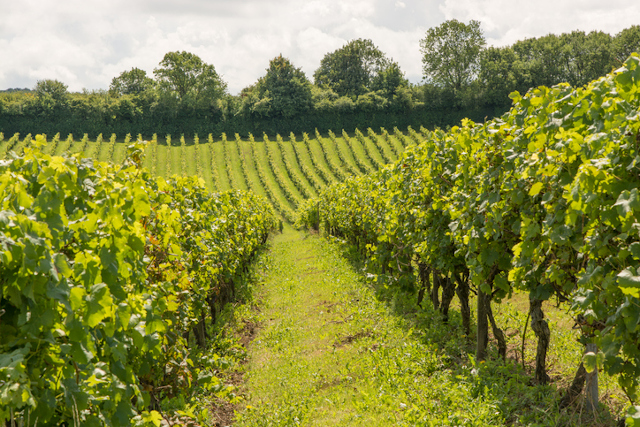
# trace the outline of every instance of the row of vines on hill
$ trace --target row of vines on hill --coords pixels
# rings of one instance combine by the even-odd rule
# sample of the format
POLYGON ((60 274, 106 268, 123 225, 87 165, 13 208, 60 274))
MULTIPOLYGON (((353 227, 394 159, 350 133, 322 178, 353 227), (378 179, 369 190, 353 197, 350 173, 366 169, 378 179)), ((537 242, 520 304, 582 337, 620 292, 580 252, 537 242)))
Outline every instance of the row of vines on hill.
POLYGON ((322 223, 329 233, 349 239, 369 256, 369 269, 387 283, 412 290, 419 286, 419 303, 427 296, 445 317, 454 294, 460 298, 464 330, 470 334, 469 292, 477 293, 477 360, 485 359, 490 327, 504 358, 506 347, 503 332, 494 320, 492 307, 517 289, 529 292, 531 325, 538 339, 535 377, 540 384, 549 381, 545 360, 551 332, 542 312, 542 302, 553 297, 570 303, 584 343, 600 348, 586 353, 583 366, 590 372, 598 365, 616 377, 633 405, 639 400, 640 358, 640 180, 640 57, 633 55, 619 70, 580 89, 564 85, 534 88, 524 96, 513 93, 513 108, 500 118, 479 125, 468 120, 448 131, 421 132, 423 143, 412 147, 407 140, 421 137, 416 132, 407 137, 394 133, 407 148, 398 162, 370 175, 354 178, 326 189, 318 200, 307 202, 299 213, 301 223, 317 228, 322 223))
POLYGON ((170 179, 154 178, 141 166, 144 144, 134 143, 124 164, 113 165, 79 157, 59 157, 41 153, 45 138, 38 136, 33 148, 25 148, 24 155, 0 162, 0 358, 0 423, 27 425, 160 425, 163 399, 189 395, 192 386, 219 386, 212 372, 201 371, 190 361, 190 341, 204 347, 207 323, 216 317, 216 311, 233 295, 235 282, 277 221, 271 207, 252 193, 236 191, 217 194, 209 193, 198 178, 174 177, 170 179))
MULTIPOLYGON (((261 141, 256 141, 251 134, 248 140, 242 140, 237 133, 234 141, 223 134, 217 142, 210 133, 205 143, 194 134, 192 149, 184 136, 180 136, 178 145, 169 134, 164 137, 164 144, 160 143, 156 134, 152 139, 144 165, 153 173, 167 177, 175 175, 186 176, 193 170, 197 176, 206 179, 210 190, 215 191, 227 188, 256 190, 250 178, 256 176, 275 209, 289 221, 294 221, 294 216, 291 207, 295 207, 305 199, 313 197, 328 184, 345 179, 350 176, 373 172, 397 157, 403 148, 402 132, 395 128, 393 137, 384 128, 379 136, 369 127, 366 136, 357 129, 353 138, 343 131, 340 139, 330 131, 328 139, 316 132, 314 141, 305 133, 300 140, 292 132, 286 141, 278 134, 274 141, 264 134, 261 141), (247 152, 254 160, 244 158, 244 145, 249 145, 247 152)), ((114 133, 104 141, 101 134, 93 141, 89 141, 86 134, 78 141, 70 134, 64 141, 57 133, 42 150, 48 154, 80 154, 97 160, 123 163, 124 152, 114 133)), ((15 134, 7 140, 0 134, 0 158, 10 158, 14 154, 18 155, 32 144, 31 134, 21 138, 19 134, 15 134)), ((128 134, 125 139, 127 143, 132 137, 128 134)))

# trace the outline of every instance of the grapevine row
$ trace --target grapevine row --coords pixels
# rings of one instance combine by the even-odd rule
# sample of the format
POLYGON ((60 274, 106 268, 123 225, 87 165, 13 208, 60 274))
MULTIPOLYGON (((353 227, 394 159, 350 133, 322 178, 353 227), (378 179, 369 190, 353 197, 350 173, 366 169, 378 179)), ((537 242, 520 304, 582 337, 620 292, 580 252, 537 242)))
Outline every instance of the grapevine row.
MULTIPOLYGON (((388 164, 393 163, 393 160, 382 147, 382 139, 369 127, 367 130, 368 135, 372 142, 378 147, 382 157, 385 163, 388 164)), ((393 147, 389 147, 391 151, 393 151, 393 147)))
POLYGON ((374 166, 375 170, 380 170, 384 165, 384 163, 380 162, 377 157, 372 154, 372 150, 367 142, 367 141, 363 134, 357 128, 355 131, 355 136, 358 142, 362 145, 365 156, 370 162, 374 166))
POLYGON ((274 194, 270 185, 268 184, 265 173, 259 161, 260 158, 257 152, 257 145, 252 134, 249 134, 249 139, 253 157, 255 161, 256 172, 257 172, 259 179, 270 201, 277 211, 289 222, 294 223, 296 219, 294 211, 288 206, 281 202, 281 200, 274 194))
MULTIPOLYGON (((476 360, 485 360, 490 328, 502 358, 507 353, 504 333, 494 320, 492 307, 518 288, 529 293, 531 326, 538 339, 535 379, 539 384, 548 382, 546 355, 551 334, 541 304, 552 297, 571 302, 572 313, 586 348, 582 363, 591 377, 601 368, 615 376, 633 405, 637 400, 640 378, 640 240, 635 230, 640 221, 640 97, 640 56, 632 55, 619 70, 582 88, 573 88, 566 84, 532 89, 524 97, 514 92, 512 109, 502 117, 479 125, 467 120, 447 133, 441 130, 423 133, 425 141, 419 146, 409 144, 396 128, 394 132, 407 150, 391 168, 372 175, 351 179, 327 189, 316 203, 306 203, 300 217, 312 227, 325 222, 330 233, 349 239, 371 258, 369 266, 378 277, 399 288, 421 287, 418 298, 427 295, 446 320, 452 297, 459 296, 464 330, 470 332, 469 293, 477 293, 476 360)), ((575 386, 570 387, 559 405, 563 406, 575 399, 575 386)), ((586 377, 578 372, 573 384, 584 383, 586 377)), ((590 399, 587 406, 594 412, 598 404, 590 399)))
POLYGON ((121 425, 133 423, 158 426, 160 419, 171 420, 171 406, 165 407, 165 399, 178 395, 187 400, 196 387, 216 386, 214 372, 201 371, 191 360, 190 340, 203 347, 207 338, 205 326, 233 293, 234 281, 277 223, 271 207, 258 197, 246 192, 209 193, 193 178, 155 179, 141 168, 144 144, 134 142, 123 166, 72 157, 61 158, 41 153, 38 148, 46 139, 37 135, 35 147, 24 156, 0 163, 0 208, 6 221, 0 221, 0 259, 2 331, 0 337, 2 404, 0 408, 0 423, 8 425, 121 425))
POLYGON ((346 156, 336 138, 335 134, 331 131, 327 132, 330 140, 336 149, 336 152, 340 161, 352 176, 358 176, 361 174, 359 169, 353 166, 347 161, 346 156))
POLYGON ((330 155, 322 137, 318 130, 316 128, 315 133, 316 139, 321 148, 322 153, 325 160, 332 174, 340 181, 344 181, 348 177, 342 170, 339 166, 332 161, 334 159, 330 155))
POLYGON ((208 143, 210 154, 211 161, 210 162, 211 177, 212 185, 212 190, 215 191, 219 188, 220 184, 219 183, 219 179, 217 170, 216 159, 214 148, 214 143, 212 134, 208 134, 208 143))
MULTIPOLYGON (((343 128, 342 133, 343 139, 347 145, 351 154, 355 161, 356 165, 361 172, 365 174, 374 172, 374 169, 370 166, 363 160, 361 156, 359 156, 355 149, 354 144, 352 140, 343 128)), ((364 149, 365 157, 368 157, 368 153, 364 149)))
MULTIPOLYGON (((284 165, 284 172, 288 176, 302 196, 306 198, 314 197, 307 187, 302 181, 299 176, 294 170, 286 155, 283 138, 278 134, 276 137, 277 145, 279 153, 284 165)), ((290 139, 290 143, 295 146, 295 136, 294 139, 290 139)), ((301 164, 298 159, 298 165, 302 165, 301 164)))
POLYGON ((303 141, 300 142, 296 140, 295 134, 291 133, 290 135, 290 139, 296 160, 299 165, 303 175, 315 190, 318 194, 326 185, 327 181, 329 178, 326 173, 316 162, 309 150, 309 139, 306 133, 303 134, 303 141), (314 169, 317 173, 317 175, 312 172, 303 160, 303 155, 308 156, 314 169))
POLYGON ((229 183, 231 188, 236 188, 237 183, 235 181, 235 177, 233 176, 233 172, 231 158, 230 150, 228 146, 229 142, 225 133, 222 133, 222 138, 221 142, 223 150, 223 155, 225 163, 226 172, 228 177, 229 183))
POLYGON ((296 208, 299 203, 299 198, 292 192, 290 188, 285 181, 285 178, 281 172, 280 169, 276 163, 272 148, 269 140, 267 135, 263 133, 263 140, 267 156, 269 166, 277 184, 283 192, 288 201, 296 208))

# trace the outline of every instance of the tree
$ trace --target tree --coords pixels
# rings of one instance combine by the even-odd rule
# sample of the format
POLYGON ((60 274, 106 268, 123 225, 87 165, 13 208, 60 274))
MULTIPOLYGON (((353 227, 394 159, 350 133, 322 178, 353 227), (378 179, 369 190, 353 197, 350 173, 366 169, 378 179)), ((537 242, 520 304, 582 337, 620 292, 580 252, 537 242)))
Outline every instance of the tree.
POLYGON ((222 97, 226 92, 227 85, 217 73, 213 65, 204 63, 197 55, 185 51, 179 52, 166 53, 163 60, 159 63, 160 67, 154 69, 154 73, 161 87, 167 90, 175 92, 178 98, 183 101, 189 98, 195 103, 202 104, 203 102, 212 103, 222 97))
POLYGON ((582 31, 572 31, 574 32, 560 35, 560 42, 563 47, 563 53, 562 57, 564 72, 563 80, 568 82, 574 86, 579 86, 587 84, 591 81, 603 76, 613 70, 614 64, 612 45, 612 38, 609 34, 599 31, 593 31, 587 34, 582 31))
POLYGON ((390 66, 391 61, 385 57, 384 53, 377 48, 370 39, 357 39, 351 41, 336 51, 326 54, 322 60, 320 66, 314 73, 315 84, 319 86, 325 86, 332 89, 339 95, 356 97, 371 90, 371 84, 374 77, 390 66))
POLYGON ((133 68, 129 71, 124 71, 117 77, 113 78, 109 88, 109 92, 115 95, 138 94, 153 87, 153 79, 148 77, 146 71, 138 68, 133 68))
POLYGON ((270 104, 272 115, 281 115, 285 117, 292 117, 299 113, 303 113, 309 110, 312 105, 312 101, 311 84, 302 70, 293 66, 289 60, 281 55, 271 60, 265 76, 260 78, 256 86, 259 98, 270 97, 270 104))
POLYGON ((586 34, 582 31, 575 31, 558 36, 551 34, 537 38, 515 42, 512 49, 523 63, 530 77, 530 86, 552 86, 562 82, 567 82, 574 86, 583 85, 606 74, 614 68, 615 62, 612 46, 613 40, 610 35, 596 31, 586 34))
POLYGON ((378 72, 379 73, 372 78, 371 89, 374 91, 380 91, 383 95, 389 99, 392 99, 399 89, 403 87, 408 87, 408 81, 404 76, 404 74, 396 62, 391 62, 388 67, 378 72))
POLYGON ((66 103, 68 96, 67 85, 57 80, 46 79, 37 81, 36 85, 34 89, 37 97, 40 101, 51 100, 57 103, 66 103))
POLYGON ((511 47, 489 47, 481 53, 480 69, 478 79, 484 90, 484 99, 488 105, 509 107, 511 104, 511 100, 508 96, 511 92, 516 91, 526 92, 530 86, 530 79, 522 61, 511 47))
POLYGON ((623 64, 632 52, 636 52, 640 53, 640 25, 635 25, 623 30, 614 37, 613 43, 614 45, 613 50, 615 59, 619 61, 618 66, 623 64))
POLYGON ((439 26, 428 30, 425 38, 420 41, 423 65, 424 80, 458 91, 466 87, 477 77, 480 61, 480 54, 486 43, 479 21, 471 20, 469 24, 465 24, 454 19, 445 22, 439 26))

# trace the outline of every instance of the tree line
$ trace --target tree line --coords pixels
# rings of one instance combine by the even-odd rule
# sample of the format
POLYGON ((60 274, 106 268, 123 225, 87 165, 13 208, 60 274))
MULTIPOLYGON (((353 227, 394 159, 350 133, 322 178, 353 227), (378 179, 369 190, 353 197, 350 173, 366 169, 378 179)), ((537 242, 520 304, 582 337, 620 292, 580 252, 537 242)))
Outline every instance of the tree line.
POLYGON ((265 75, 236 95, 229 94, 226 83, 213 66, 192 53, 183 51, 168 52, 150 76, 143 69, 133 68, 113 78, 108 90, 86 91, 71 94, 63 82, 50 79, 38 81, 32 91, 11 90, 0 92, 0 131, 7 133, 60 133, 175 134, 266 133, 270 134, 335 129, 353 130, 357 127, 444 127, 455 124, 465 117, 477 120, 501 114, 510 107, 509 92, 525 93, 529 88, 566 82, 578 87, 619 67, 631 52, 640 50, 640 26, 632 26, 614 36, 598 31, 587 33, 581 31, 522 40, 505 47, 488 47, 478 21, 462 22, 451 20, 428 30, 420 44, 423 67, 423 82, 411 85, 398 64, 367 39, 356 39, 325 55, 311 80, 287 58, 280 55, 270 61, 265 75))

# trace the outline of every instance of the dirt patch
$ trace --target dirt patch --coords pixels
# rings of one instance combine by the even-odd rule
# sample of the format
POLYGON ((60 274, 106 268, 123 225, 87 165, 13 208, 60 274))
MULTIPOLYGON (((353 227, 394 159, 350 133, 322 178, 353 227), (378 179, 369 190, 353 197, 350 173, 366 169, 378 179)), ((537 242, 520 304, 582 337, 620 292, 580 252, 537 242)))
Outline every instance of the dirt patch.
POLYGON ((256 322, 244 320, 244 325, 240 333, 239 339, 242 346, 246 349, 247 347, 257 334, 258 329, 258 325, 256 322))
MULTIPOLYGON (((224 399, 216 398, 211 402, 209 409, 213 427, 223 427, 232 425, 234 423, 235 413, 239 406, 238 404, 233 404, 224 399)), ((241 346, 246 350, 249 345, 255 338, 259 330, 259 323, 248 320, 243 320, 243 326, 236 335, 241 346)), ((227 385, 233 386, 240 395, 242 391, 244 384, 244 377, 242 373, 236 370, 224 373, 223 382, 227 385)))
POLYGON ((233 424, 234 419, 235 415, 235 410, 236 406, 228 402, 221 399, 217 399, 217 401, 211 406, 210 411, 212 418, 212 426, 217 427, 224 427, 233 424))
POLYGON ((373 333, 370 331, 360 331, 354 334, 349 334, 340 338, 340 339, 335 342, 333 346, 336 348, 339 348, 345 346, 365 337, 372 337, 373 333))
POLYGON ((314 275, 318 275, 323 273, 327 270, 323 270, 311 269, 306 271, 299 277, 303 277, 302 278, 314 275))

